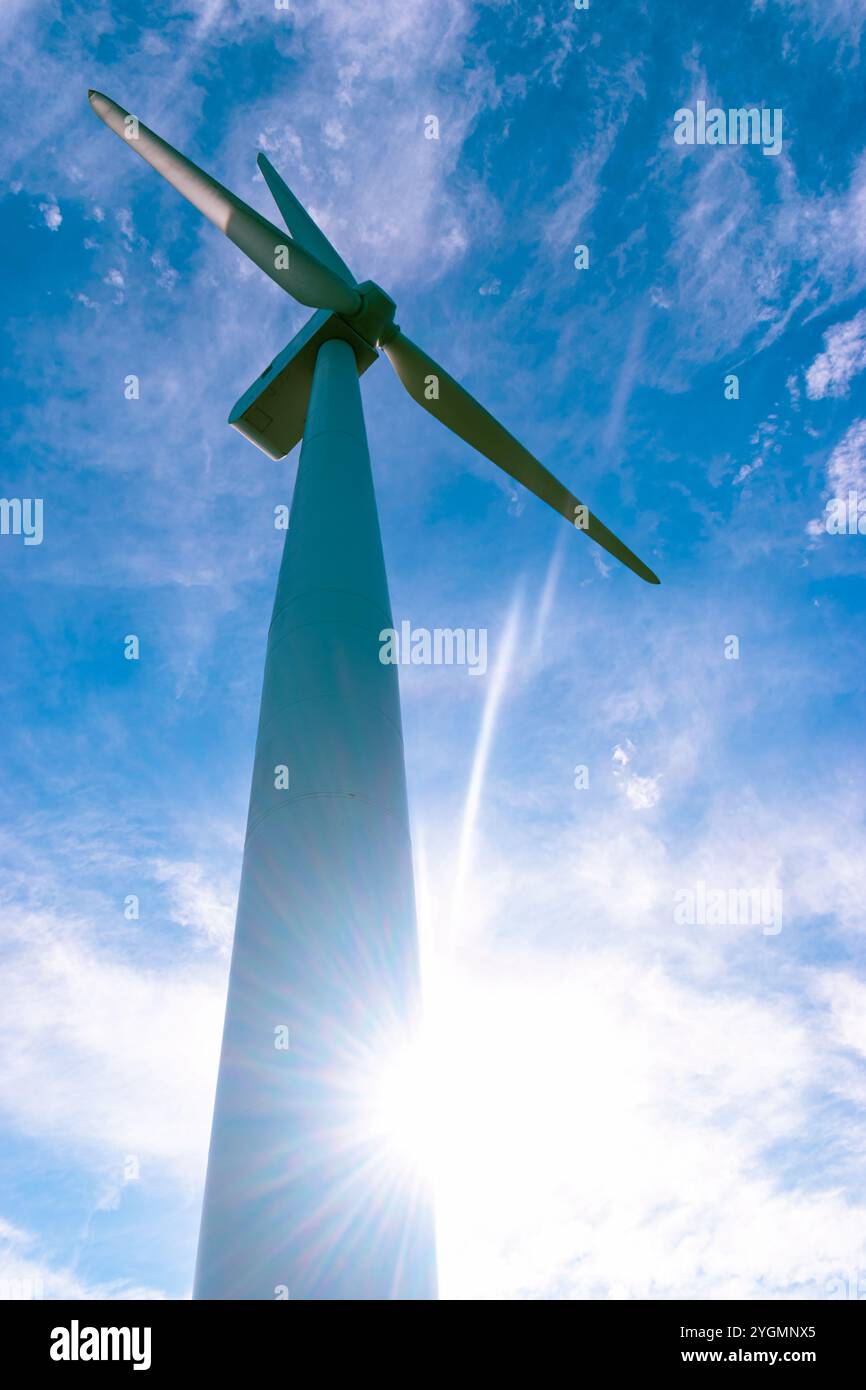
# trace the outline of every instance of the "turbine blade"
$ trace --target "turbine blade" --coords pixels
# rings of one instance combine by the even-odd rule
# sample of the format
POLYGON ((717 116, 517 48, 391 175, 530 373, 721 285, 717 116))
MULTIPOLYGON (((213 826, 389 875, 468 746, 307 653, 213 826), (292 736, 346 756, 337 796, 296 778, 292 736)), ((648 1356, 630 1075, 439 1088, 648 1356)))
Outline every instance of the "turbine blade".
POLYGON ((575 497, 458 383, 421 349, 398 330, 381 344, 404 387, 415 401, 473 447, 585 533, 611 555, 648 583, 659 584, 659 579, 637 556, 575 497), (430 377, 438 382, 438 399, 428 399, 426 387, 431 386, 430 377))
POLYGON ((231 240, 261 269, 285 291, 305 305, 350 315, 358 311, 362 300, 358 291, 324 265, 299 243, 290 240, 268 221, 103 94, 92 90, 88 94, 93 109, 103 122, 127 143, 231 240))
POLYGON ((322 263, 351 285, 357 284, 354 276, 331 243, 284 181, 264 154, 258 153, 257 163, 286 225, 294 239, 322 263))

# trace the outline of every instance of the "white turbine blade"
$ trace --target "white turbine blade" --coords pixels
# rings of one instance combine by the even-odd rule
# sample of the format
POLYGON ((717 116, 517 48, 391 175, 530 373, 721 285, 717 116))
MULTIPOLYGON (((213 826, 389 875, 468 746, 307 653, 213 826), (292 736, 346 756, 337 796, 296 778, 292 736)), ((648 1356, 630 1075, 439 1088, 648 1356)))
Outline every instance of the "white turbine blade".
POLYGON ((264 154, 257 155, 257 163, 287 227, 296 241, 303 246, 323 264, 331 269, 350 285, 357 285, 356 279, 329 240, 287 185, 264 154))
POLYGON ((381 344, 405 389, 416 402, 474 448, 527 488, 646 582, 657 585, 660 579, 637 556, 536 459, 483 407, 428 355, 397 329, 381 344), (431 399, 430 388, 435 380, 435 389, 431 399))
POLYGON ((360 309, 361 298, 356 289, 297 242, 289 239, 272 224, 110 99, 92 89, 88 95, 92 107, 101 120, 133 149, 220 230, 280 287, 300 302, 311 307, 330 309, 350 317, 360 309))

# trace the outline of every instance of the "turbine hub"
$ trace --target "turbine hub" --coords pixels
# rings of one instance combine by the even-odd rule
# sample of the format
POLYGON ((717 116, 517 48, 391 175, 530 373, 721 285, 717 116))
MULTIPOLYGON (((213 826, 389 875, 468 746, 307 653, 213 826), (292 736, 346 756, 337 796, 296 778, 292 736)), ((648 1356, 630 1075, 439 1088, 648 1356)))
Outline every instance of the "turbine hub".
POLYGON ((393 336, 395 330, 394 319, 396 304, 386 292, 376 283, 368 280, 356 286, 362 301, 359 311, 347 319, 353 330, 373 346, 378 346, 384 341, 393 336))

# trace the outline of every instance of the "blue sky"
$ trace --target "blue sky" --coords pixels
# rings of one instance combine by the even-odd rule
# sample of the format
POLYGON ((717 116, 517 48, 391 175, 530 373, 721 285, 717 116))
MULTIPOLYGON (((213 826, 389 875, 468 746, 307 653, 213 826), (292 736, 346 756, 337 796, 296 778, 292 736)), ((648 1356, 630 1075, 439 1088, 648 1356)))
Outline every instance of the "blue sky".
POLYGON ((1 535, 0 720, 3 729, 0 1134, 0 1279, 40 1280, 45 1296, 189 1296, 267 627, 282 538, 272 510, 290 499, 298 453, 275 465, 225 425, 231 405, 308 317, 94 119, 85 91, 101 89, 273 219, 254 155, 263 149, 361 278, 377 279, 398 300, 398 320, 660 574, 657 590, 621 569, 412 404, 383 362, 364 376, 363 389, 395 619, 489 631, 488 675, 437 666, 400 670, 434 1075, 442 1295, 473 1298, 838 1296, 866 1267, 866 983, 863 975, 865 537, 825 533, 826 500, 866 488, 866 99, 863 89, 864 0, 779 0, 724 6, 535 4, 306 0, 280 12, 268 0, 6 1, 0 20, 6 164, 0 218, 7 268, 1 495, 44 499, 43 544, 1 535), (783 151, 674 144, 674 111, 697 102, 782 109, 783 151), (678 925, 673 903, 696 884, 783 892, 783 927, 678 925), (123 660, 127 633, 140 636, 141 660, 123 660), (140 920, 123 918, 126 895, 140 896, 140 920), (574 270, 575 244, 590 247, 589 269, 574 270), (126 375, 140 377, 140 400, 124 399, 126 375), (440 140, 424 140, 426 115, 439 117, 440 140), (727 374, 739 376, 739 400, 724 399, 727 374))

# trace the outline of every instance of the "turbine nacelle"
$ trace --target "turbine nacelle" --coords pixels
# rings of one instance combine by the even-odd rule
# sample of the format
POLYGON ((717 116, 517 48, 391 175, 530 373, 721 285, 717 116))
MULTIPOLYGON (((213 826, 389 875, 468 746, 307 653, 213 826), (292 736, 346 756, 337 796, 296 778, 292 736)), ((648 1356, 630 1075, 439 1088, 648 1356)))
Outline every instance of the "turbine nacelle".
POLYGON ((242 250, 265 273, 297 301, 326 313, 316 314, 234 408, 230 421, 273 457, 281 457, 297 440, 307 407, 303 389, 320 343, 336 335, 351 341, 360 373, 375 360, 377 346, 383 349, 404 388, 418 404, 648 583, 659 584, 657 576, 433 359, 401 332, 394 320, 396 304, 373 280, 358 284, 348 266, 263 153, 256 161, 291 235, 288 243, 283 232, 104 95, 92 90, 87 95, 96 114, 242 250), (287 420, 270 414, 269 408, 288 412, 287 420), (300 390, 292 399, 296 381, 300 390))

